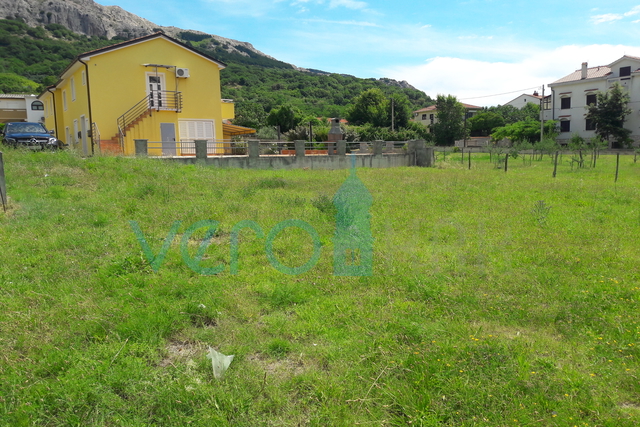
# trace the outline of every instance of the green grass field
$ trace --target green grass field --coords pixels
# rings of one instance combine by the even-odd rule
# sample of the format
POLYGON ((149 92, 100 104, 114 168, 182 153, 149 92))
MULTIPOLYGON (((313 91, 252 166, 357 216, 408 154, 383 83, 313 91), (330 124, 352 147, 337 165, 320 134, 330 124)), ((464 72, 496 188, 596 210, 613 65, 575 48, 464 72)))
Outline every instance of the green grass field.
MULTIPOLYGON (((594 168, 571 168, 565 154, 554 179, 550 160, 510 159, 508 173, 494 167, 486 154, 474 154, 470 171, 455 153, 433 168, 358 169, 357 174, 372 194, 371 225, 374 241, 373 275, 360 277, 333 276, 334 194, 349 175, 349 171, 269 171, 225 170, 119 157, 80 158, 71 153, 28 153, 4 151, 9 201, 7 213, 0 213, 0 426, 351 426, 355 425, 424 426, 637 426, 640 422, 640 268, 640 167, 631 156, 621 156, 619 179, 614 183, 615 157, 602 155, 594 168), (230 274, 230 231, 242 220, 254 220, 266 233, 288 218, 306 221, 316 230, 323 245, 318 263, 306 273, 289 276, 271 266, 263 239, 247 228, 239 234, 238 274, 230 274), (197 251, 204 228, 181 242, 186 229, 201 220, 218 220, 218 227, 201 265, 206 268, 223 267, 221 274, 206 276, 195 272, 183 260, 181 245, 191 258, 197 251), (153 271, 128 221, 136 221, 154 254, 158 253, 175 221, 181 221, 163 263, 153 271), (214 378, 207 347, 235 357, 223 379, 214 378)), ((273 241, 273 251, 282 265, 302 266, 313 254, 312 237, 297 228, 286 228, 273 241)))

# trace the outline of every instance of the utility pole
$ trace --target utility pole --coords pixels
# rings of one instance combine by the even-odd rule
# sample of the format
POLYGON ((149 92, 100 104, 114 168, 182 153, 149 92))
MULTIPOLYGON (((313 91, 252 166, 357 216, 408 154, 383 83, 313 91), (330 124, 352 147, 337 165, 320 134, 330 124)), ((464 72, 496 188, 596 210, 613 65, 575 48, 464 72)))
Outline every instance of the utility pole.
POLYGON ((544 97, 545 99, 544 92, 545 87, 543 83, 542 88, 542 97, 540 103, 540 119, 541 123, 540 138, 541 143, 544 137, 544 97))
POLYGON ((391 122, 392 132, 396 131, 395 130, 395 121, 394 104, 394 100, 392 96, 391 101, 391 122))

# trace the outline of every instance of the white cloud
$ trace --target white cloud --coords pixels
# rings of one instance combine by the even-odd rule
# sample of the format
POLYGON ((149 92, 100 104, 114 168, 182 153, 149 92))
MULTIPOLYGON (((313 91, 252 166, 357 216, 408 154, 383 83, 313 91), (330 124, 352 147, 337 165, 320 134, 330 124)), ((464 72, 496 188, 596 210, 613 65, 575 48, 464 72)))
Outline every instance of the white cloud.
POLYGON ((630 11, 625 13, 624 16, 632 16, 640 13, 640 5, 638 6, 633 7, 630 11))
POLYGON ((591 17, 591 21, 595 24, 598 24, 610 22, 621 20, 624 16, 620 14, 613 14, 609 13, 609 14, 596 15, 591 17))
MULTIPOLYGON (((638 5, 633 7, 628 11, 622 14, 616 13, 609 13, 591 16, 591 22, 597 25, 597 24, 608 23, 617 21, 621 20, 626 17, 634 16, 635 15, 640 14, 640 5, 638 5)), ((596 9, 591 10, 595 11, 596 9)))
POLYGON ((429 59, 424 64, 415 66, 398 66, 380 70, 384 75, 397 80, 405 80, 434 98, 439 94, 451 94, 468 104, 484 106, 503 104, 524 93, 532 93, 534 87, 541 91, 541 86, 551 83, 579 69, 583 62, 588 62, 589 66, 607 65, 626 54, 640 54, 640 46, 604 45, 594 45, 584 46, 568 45, 550 51, 542 50, 528 51, 528 56, 514 62, 494 62, 442 56, 429 59))

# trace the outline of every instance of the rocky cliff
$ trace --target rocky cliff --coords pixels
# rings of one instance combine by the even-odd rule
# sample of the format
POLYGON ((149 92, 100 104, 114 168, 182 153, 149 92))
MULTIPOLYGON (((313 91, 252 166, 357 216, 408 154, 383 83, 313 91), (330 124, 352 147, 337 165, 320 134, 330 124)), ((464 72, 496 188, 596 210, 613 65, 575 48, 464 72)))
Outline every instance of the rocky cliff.
MULTIPOLYGON (((103 6, 91 0, 0 0, 0 18, 17 18, 22 20, 30 26, 41 26, 49 24, 59 24, 74 32, 90 36, 101 36, 109 38, 116 36, 133 38, 145 35, 161 30, 169 35, 174 36, 185 30, 174 27, 163 27, 135 15, 117 6, 103 6)), ((225 38, 211 34, 212 39, 216 41, 229 52, 247 56, 247 50, 263 56, 270 57, 256 49, 249 43, 225 38)), ((206 34, 199 31, 190 30, 191 33, 206 34)))

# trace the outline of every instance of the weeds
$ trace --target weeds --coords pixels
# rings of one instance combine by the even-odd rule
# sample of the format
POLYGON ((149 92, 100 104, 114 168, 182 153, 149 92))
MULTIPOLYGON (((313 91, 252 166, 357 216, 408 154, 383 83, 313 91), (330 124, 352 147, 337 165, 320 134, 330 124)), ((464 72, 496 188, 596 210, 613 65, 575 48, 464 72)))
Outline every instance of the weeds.
POLYGON ((544 201, 540 200, 534 206, 531 211, 538 226, 543 227, 547 224, 547 218, 550 212, 551 206, 546 205, 544 201))

